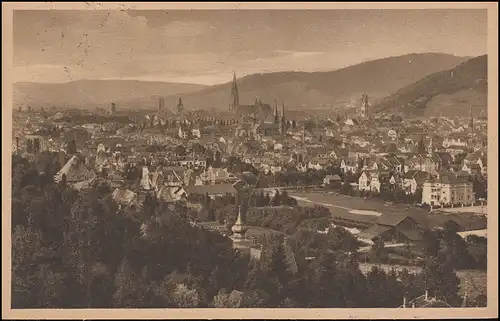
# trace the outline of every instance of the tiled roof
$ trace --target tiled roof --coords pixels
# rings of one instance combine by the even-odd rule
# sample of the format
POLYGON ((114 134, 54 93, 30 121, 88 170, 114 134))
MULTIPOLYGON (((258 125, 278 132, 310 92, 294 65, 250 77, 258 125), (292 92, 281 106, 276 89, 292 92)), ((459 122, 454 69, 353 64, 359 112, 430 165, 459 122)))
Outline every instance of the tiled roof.
POLYGON ((138 202, 138 198, 137 194, 127 189, 122 189, 116 188, 112 194, 112 197, 115 202, 121 205, 129 206, 132 205, 136 204, 138 202))
POLYGON ((190 186, 186 188, 186 192, 189 194, 195 194, 204 195, 208 193, 209 195, 220 194, 227 194, 225 193, 233 194, 237 193, 236 189, 234 188, 232 184, 215 184, 211 185, 200 185, 190 186))
POLYGON ((392 227, 375 224, 358 233, 358 237, 372 239, 383 234, 392 229, 392 227))
POLYGON ((463 178, 464 177, 457 177, 457 175, 452 172, 440 172, 438 176, 438 177, 433 178, 428 180, 427 181, 435 183, 447 184, 466 183, 468 182, 468 180, 463 178))
POLYGON ((403 230, 399 232, 401 233, 405 236, 411 241, 421 241, 423 238, 423 232, 420 230, 403 230))
POLYGON ((55 176, 54 179, 56 182, 60 182, 65 174, 67 182, 77 182, 86 181, 96 177, 95 172, 87 167, 81 159, 80 160, 75 154, 61 169, 55 176))

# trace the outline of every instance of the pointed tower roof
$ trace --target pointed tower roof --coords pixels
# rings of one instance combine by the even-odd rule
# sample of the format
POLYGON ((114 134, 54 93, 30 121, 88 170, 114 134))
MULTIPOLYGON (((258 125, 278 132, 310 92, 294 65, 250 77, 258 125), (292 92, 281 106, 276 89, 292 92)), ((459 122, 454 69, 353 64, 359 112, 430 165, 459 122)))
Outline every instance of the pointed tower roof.
POLYGON ((245 226, 242 218, 241 209, 241 204, 238 208, 238 214, 237 219, 231 230, 232 230, 233 234, 233 238, 238 239, 243 239, 245 238, 245 234, 248 228, 245 226))
POLYGON ((238 90, 237 85, 237 80, 236 75, 234 72, 233 74, 232 87, 232 91, 236 91, 238 90))

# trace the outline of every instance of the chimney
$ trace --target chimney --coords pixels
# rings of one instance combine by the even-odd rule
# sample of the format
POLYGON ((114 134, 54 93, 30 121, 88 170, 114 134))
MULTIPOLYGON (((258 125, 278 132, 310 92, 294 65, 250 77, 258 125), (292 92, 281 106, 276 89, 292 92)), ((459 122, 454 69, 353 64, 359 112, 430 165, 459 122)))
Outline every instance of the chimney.
POLYGON ((403 308, 406 308, 406 296, 404 296, 403 299, 403 308))
POLYGON ((428 290, 426 290, 425 293, 425 300, 428 300, 428 290))

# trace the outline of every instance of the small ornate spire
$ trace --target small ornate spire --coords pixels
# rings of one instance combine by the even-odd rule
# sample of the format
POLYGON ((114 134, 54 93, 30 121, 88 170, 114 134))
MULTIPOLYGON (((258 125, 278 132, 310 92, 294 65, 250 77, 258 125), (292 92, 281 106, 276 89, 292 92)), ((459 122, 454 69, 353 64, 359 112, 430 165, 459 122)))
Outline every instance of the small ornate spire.
POLYGON ((238 214, 237 219, 235 223, 232 228, 233 236, 234 238, 239 239, 243 239, 245 238, 245 234, 247 230, 247 228, 244 224, 242 217, 241 210, 241 204, 238 208, 238 214))

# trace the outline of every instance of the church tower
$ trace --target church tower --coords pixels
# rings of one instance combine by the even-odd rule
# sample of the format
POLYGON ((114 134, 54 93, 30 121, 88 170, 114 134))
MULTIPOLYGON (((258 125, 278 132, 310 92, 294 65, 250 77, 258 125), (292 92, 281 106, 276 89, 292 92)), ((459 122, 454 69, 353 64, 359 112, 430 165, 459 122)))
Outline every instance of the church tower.
POLYGON ((469 124, 469 129, 471 133, 474 133, 474 120, 472 110, 472 106, 470 103, 469 110, 470 117, 469 124))
POLYGON ((233 75, 233 79, 231 91, 231 94, 230 111, 236 111, 239 106, 239 93, 236 78, 235 72, 233 75))
POLYGON ((282 104, 282 114, 280 124, 280 133, 283 135, 287 134, 286 133, 287 128, 287 124, 285 116, 285 107, 283 102, 282 104))
POLYGON ((362 118, 366 118, 367 114, 367 110, 369 105, 368 98, 368 96, 365 92, 363 95, 362 93, 361 111, 361 116, 362 118))
POLYGON ((163 97, 159 97, 158 100, 158 113, 161 113, 163 111, 164 107, 164 101, 163 97))
POLYGON ((179 113, 183 111, 184 107, 182 102, 182 98, 179 98, 179 100, 177 106, 177 110, 179 113))

